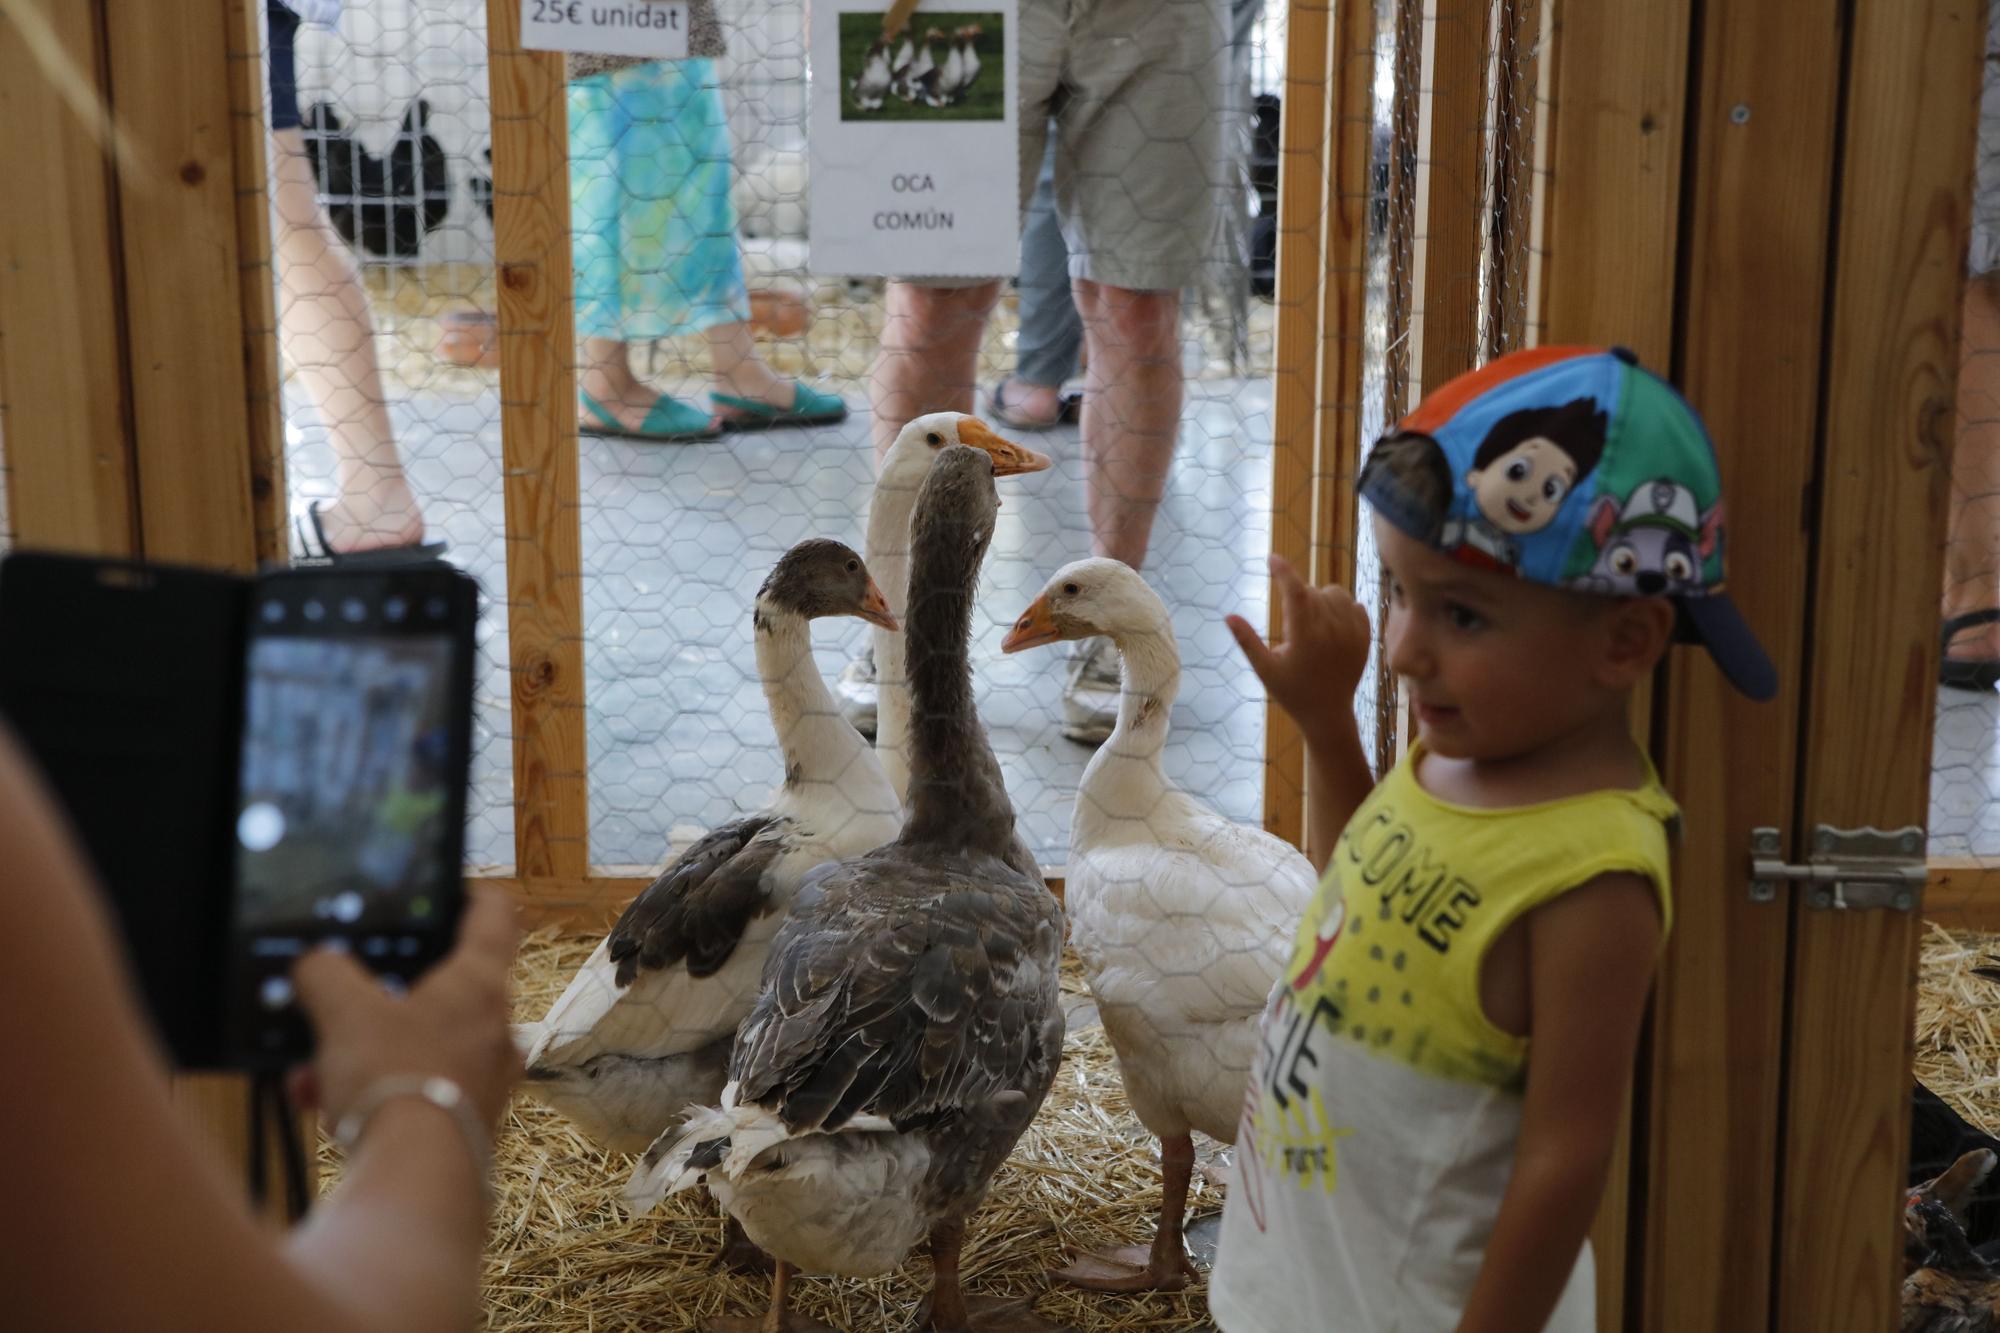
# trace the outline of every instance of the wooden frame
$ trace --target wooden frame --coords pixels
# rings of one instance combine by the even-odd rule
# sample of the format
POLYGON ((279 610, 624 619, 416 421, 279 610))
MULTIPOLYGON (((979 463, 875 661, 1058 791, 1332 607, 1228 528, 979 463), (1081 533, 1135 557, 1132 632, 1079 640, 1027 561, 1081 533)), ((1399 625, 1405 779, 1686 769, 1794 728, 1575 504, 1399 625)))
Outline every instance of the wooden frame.
MULTIPOLYGON (((1929 747, 1905 739, 1932 734, 1938 642, 1936 603, 1906 591, 1939 587, 1958 355, 1958 323, 1987 6, 1979 0, 1856 0, 1847 41, 1839 184, 1831 210, 1837 241, 1828 300, 1813 610, 1797 827, 1923 824, 1929 807, 1929 747), (1848 651, 1861 625, 1881 652, 1848 651)), ((1780 1250, 1773 1316, 1777 1327, 1891 1327, 1897 1318, 1901 1232, 1894 1208, 1865 1206, 1869 1200, 1894 1200, 1906 1182, 1918 913, 1797 910, 1791 983, 1787 1060, 1786 1157, 1804 1163, 1840 1163, 1838 1172, 1786 1171, 1781 1182, 1780 1250)))

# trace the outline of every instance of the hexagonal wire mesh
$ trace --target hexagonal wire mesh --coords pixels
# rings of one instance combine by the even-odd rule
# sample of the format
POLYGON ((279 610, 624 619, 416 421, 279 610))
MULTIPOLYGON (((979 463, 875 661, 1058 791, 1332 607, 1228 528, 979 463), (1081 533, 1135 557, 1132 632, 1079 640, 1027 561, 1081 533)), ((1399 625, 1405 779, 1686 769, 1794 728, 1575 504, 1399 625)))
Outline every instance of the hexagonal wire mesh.
MULTIPOLYGON (((1026 1151, 1073 1163, 1061 1126, 1117 1114, 1127 1157, 1146 1153, 1123 1097, 1152 1125, 1162 1101, 1206 1102, 1194 1126, 1228 1138, 1247 1065, 1247 1033, 1313 878, 1301 857, 1272 845, 1232 857, 1203 844, 1210 824, 1151 785, 1150 768, 1230 822, 1262 822, 1263 696, 1220 621, 1231 610, 1263 625, 1270 514, 1272 311, 1268 303, 1285 13, 1253 3, 1176 0, 1184 21, 1212 25, 1224 57, 1201 73, 1221 130, 1211 178, 1187 212, 1203 219, 1185 298, 1150 330, 1108 299, 1086 326, 1070 297, 1053 201, 1036 197, 1018 281, 1002 293, 954 396, 930 387, 889 408, 982 406, 1001 432, 1055 460, 1047 473, 998 482, 1003 499, 970 613, 975 698, 1029 854, 1068 877, 1080 957, 1065 979, 1083 1095, 1059 1093, 1026 1151), (1143 558, 1155 599, 1101 566, 1051 586, 1069 629, 1123 636, 1134 703, 1118 750, 1140 759, 1141 781, 1083 774, 1095 747, 1064 734, 1103 730, 1117 701, 1114 659, 1065 646, 1003 657, 999 642, 1058 566, 1099 549, 1143 558), (1141 450, 1151 429, 1159 501, 1148 541, 1120 537, 1103 515, 1134 497, 1109 485, 1091 502, 1085 448, 1141 450), (1184 990, 1180 1010, 1229 1012, 1224 1032, 1169 1022, 1117 992, 1107 959, 1184 990), (1089 394, 1084 422, 1037 425, 1080 387, 1089 394), (1144 1086, 1143 1069, 1193 1071, 1192 1087, 1144 1086), (1129 1063, 1121 1095, 1105 1035, 1129 1063)), ((823 549, 779 563, 805 537, 830 537, 866 553, 877 447, 898 433, 870 412, 870 378, 893 300, 879 279, 817 276, 806 265, 804 6, 770 0, 728 9, 722 55, 577 75, 569 86, 580 415, 586 425, 706 434, 715 392, 783 404, 836 395, 845 420, 672 442, 595 429, 579 441, 591 862, 652 868, 698 844, 732 854, 747 837, 753 883, 877 841, 895 821, 872 794, 872 760, 842 749, 829 715, 867 692, 820 698, 805 675, 867 683, 854 664, 870 644, 851 570, 823 549), (843 812, 811 847, 796 824, 730 830, 786 782, 788 758, 807 767, 784 814, 843 812), (800 631, 800 608, 849 613, 800 631), (774 706, 794 752, 773 745, 774 706)), ((439 538, 488 591, 469 859, 503 866, 513 859, 505 550, 539 536, 503 530, 484 7, 475 0, 350 0, 338 29, 299 27, 273 9, 274 52, 292 38, 304 128, 278 137, 276 215, 290 484, 336 545, 439 538)), ((1461 282, 1481 357, 1531 336, 1525 234, 1505 230, 1529 198, 1535 41, 1518 31, 1516 1, 1422 4, 1379 3, 1361 438, 1409 408, 1420 378, 1426 215, 1451 206, 1484 221, 1461 282), (1489 57, 1474 87, 1476 144, 1453 147, 1462 173, 1442 183, 1427 157, 1426 51, 1441 20, 1487 28, 1489 57)), ((614 961, 557 945, 531 952, 524 1017, 536 1019, 546 1098, 603 1145, 632 1150, 653 1136, 658 1115, 720 1091, 719 1052, 751 998, 776 915, 744 925, 741 899, 680 930, 740 940, 738 956, 707 982, 641 951, 658 984, 613 985, 614 961), (653 1044, 644 1070, 621 1064, 617 1025, 653 1044)), ((918 12, 912 56, 937 70, 892 96, 949 102, 954 57, 964 79, 967 25, 918 12)), ((899 578, 906 537, 875 570, 897 611, 924 621, 922 559, 899 578)), ((1393 684, 1376 673, 1358 706, 1388 763, 1398 744, 1393 684)), ((625 937, 635 949, 671 948, 674 932, 640 910, 625 937)), ((594 1189, 620 1162, 575 1159, 576 1140, 561 1149, 594 1189)), ((552 1117, 516 1115, 545 1164, 552 1117)), ((547 1320, 548 1305, 532 1298, 494 1318, 547 1320)), ((1380 591, 1364 523, 1361 587, 1380 591)), ((1043 174, 1067 176, 1059 149, 1043 174)))
MULTIPOLYGON (((1982 887, 2000 858, 2000 696, 1993 688, 2000 669, 1980 665, 2000 656, 2000 627, 1989 620, 2000 599, 2000 3, 1990 4, 1975 160, 1971 164, 1973 213, 1963 301, 1954 452, 1945 537, 1945 578, 1941 614, 1946 649, 1932 739, 1929 826, 1929 869, 1982 887)), ((1925 912, 1918 989, 1910 1172, 1914 1179, 1935 1175, 1967 1151, 2000 1146, 1990 1135, 2000 1132, 2000 1051, 1989 1020, 1996 993, 1994 922, 1988 913, 1932 903, 1925 912)), ((2000 1232, 2000 1183, 1990 1178, 1973 1191, 1963 1217, 1969 1237, 1981 1244, 2000 1232)))

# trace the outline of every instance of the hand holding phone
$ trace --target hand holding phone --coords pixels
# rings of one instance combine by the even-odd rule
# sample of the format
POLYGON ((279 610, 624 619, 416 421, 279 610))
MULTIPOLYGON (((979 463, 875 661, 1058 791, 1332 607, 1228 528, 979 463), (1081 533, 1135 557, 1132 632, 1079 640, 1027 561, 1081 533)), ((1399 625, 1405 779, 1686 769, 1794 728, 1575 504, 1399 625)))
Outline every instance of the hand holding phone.
POLYGON ((392 996, 347 954, 319 949, 300 960, 292 973, 300 1001, 318 1038, 312 1063, 295 1072, 290 1088, 294 1105, 321 1110, 329 1123, 336 1122, 371 1084, 397 1074, 441 1075, 455 1081, 471 1100, 489 1130, 496 1125, 522 1066, 508 1026, 508 975, 519 941, 512 903, 503 892, 490 888, 470 894, 455 948, 404 997, 392 996))

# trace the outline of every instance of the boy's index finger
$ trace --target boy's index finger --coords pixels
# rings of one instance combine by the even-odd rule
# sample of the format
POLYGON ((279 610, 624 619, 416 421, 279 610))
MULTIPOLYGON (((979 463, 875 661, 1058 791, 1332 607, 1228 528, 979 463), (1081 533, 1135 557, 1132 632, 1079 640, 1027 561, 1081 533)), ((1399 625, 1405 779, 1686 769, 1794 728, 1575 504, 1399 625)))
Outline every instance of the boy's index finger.
POLYGON ((1272 576, 1278 587, 1285 637, 1290 638, 1303 617, 1308 590, 1290 561, 1282 555, 1274 553, 1270 556, 1269 567, 1272 576))

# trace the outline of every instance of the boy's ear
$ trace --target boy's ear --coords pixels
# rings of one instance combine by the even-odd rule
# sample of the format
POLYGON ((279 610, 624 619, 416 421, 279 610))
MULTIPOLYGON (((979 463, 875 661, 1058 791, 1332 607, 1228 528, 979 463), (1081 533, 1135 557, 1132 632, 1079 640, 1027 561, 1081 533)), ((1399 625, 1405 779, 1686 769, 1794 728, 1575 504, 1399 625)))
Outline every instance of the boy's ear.
POLYGON ((1650 674, 1672 643, 1676 622, 1675 608, 1669 600, 1659 597, 1622 598, 1609 613, 1603 663, 1605 685, 1615 688, 1630 688, 1650 674))

